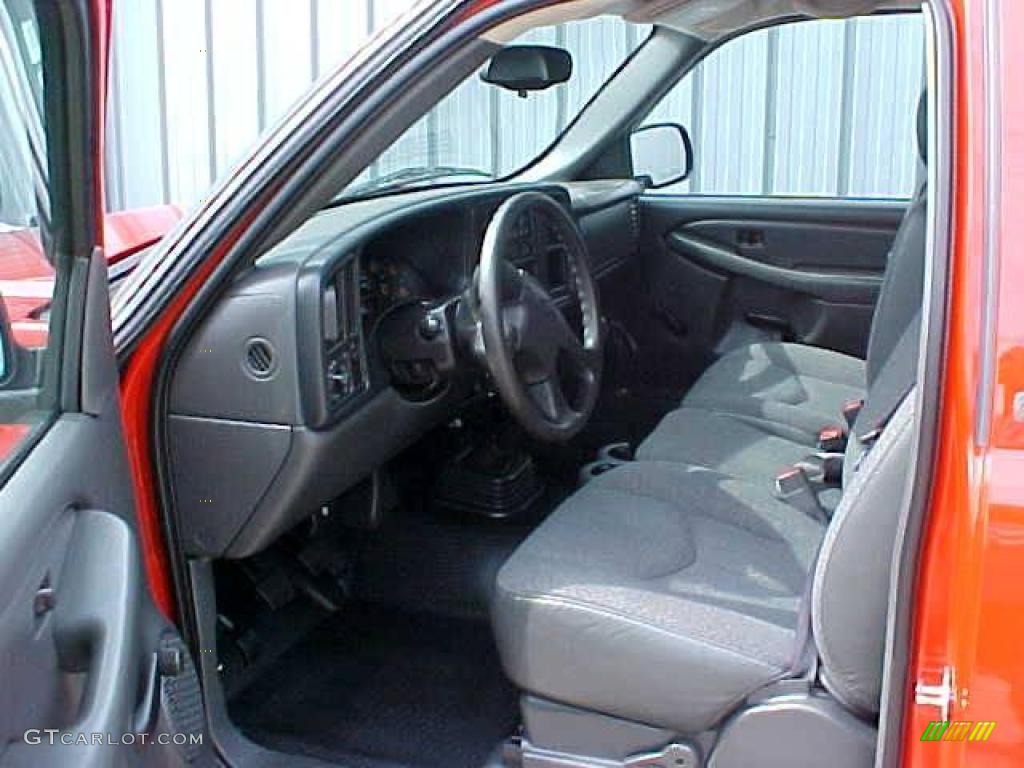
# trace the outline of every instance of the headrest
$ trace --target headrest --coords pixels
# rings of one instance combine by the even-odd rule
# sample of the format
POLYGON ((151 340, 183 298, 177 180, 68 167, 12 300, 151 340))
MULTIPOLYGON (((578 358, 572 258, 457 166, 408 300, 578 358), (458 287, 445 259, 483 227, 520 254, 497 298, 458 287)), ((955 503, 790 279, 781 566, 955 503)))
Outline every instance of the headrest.
POLYGON ((928 129, 927 92, 923 92, 919 100, 917 112, 917 138, 918 152, 922 162, 927 163, 928 129))

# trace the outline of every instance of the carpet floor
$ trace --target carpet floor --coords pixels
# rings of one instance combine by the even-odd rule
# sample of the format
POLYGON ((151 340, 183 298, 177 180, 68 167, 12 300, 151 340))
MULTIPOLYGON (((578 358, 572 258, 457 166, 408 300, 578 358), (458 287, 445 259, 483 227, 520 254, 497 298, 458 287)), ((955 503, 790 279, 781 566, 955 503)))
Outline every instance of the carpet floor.
POLYGON ((398 611, 358 604, 325 621, 273 663, 261 677, 238 694, 229 705, 235 723, 253 740, 275 750, 314 757, 354 768, 482 768, 497 745, 513 732, 518 722, 517 695, 502 673, 489 625, 484 621, 398 611))

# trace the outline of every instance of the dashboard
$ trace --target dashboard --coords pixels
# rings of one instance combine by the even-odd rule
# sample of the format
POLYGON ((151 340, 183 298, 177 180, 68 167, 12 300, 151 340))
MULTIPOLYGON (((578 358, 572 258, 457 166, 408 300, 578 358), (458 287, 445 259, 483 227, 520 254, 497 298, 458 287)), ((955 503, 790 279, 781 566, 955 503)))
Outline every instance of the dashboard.
MULTIPOLYGON (((505 197, 501 196, 473 205, 426 214, 400 223, 364 245, 359 251, 358 266, 361 311, 365 329, 370 333, 388 312, 410 302, 436 301, 462 294, 470 285, 487 225, 497 206, 505 197)), ((522 215, 515 225, 509 250, 513 264, 537 276, 554 296, 567 293, 567 267, 565 250, 556 233, 537 213, 530 211, 522 215)), ((565 206, 569 204, 567 196, 553 193, 565 206)))
MULTIPOLYGON (((417 192, 352 203, 322 212, 260 258, 237 279, 204 319, 178 361, 171 384, 167 436, 180 532, 189 555, 243 557, 260 550, 290 527, 359 482, 422 435, 451 418, 484 383, 479 366, 456 351, 461 299, 471 286, 486 228, 499 205, 511 195, 530 189, 544 192, 574 213, 588 246, 591 269, 599 283, 630 262, 637 250, 635 199, 640 189, 632 182, 585 182, 578 185, 537 185, 507 184, 417 192)), ((571 275, 563 246, 543 217, 531 213, 515 223, 509 250, 514 265, 532 273, 557 302, 569 303, 571 275)))
POLYGON ((473 218, 472 212, 456 209, 417 217, 393 227, 364 246, 360 253, 360 277, 361 303, 365 324, 371 329, 382 316, 395 307, 410 301, 434 300, 459 294, 468 287, 474 237, 470 230, 473 218))

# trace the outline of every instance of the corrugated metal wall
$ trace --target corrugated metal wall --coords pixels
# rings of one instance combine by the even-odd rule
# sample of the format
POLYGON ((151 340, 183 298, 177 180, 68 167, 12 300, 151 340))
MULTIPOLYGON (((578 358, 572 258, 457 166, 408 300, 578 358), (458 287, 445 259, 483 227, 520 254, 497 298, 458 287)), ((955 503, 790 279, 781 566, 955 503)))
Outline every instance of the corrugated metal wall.
POLYGON ((690 181, 672 190, 711 194, 792 195, 855 197, 905 197, 911 194, 917 171, 914 116, 924 80, 923 28, 919 14, 842 20, 825 20, 786 25, 745 35, 715 52, 676 87, 650 117, 651 122, 673 120, 688 127, 695 147, 695 171, 690 181))
MULTIPOLYGON (((108 171, 111 208, 122 209, 168 202, 193 204, 316 79, 338 65, 370 34, 412 4, 412 0, 115 0, 108 171)), ((693 178, 674 191, 739 194, 796 194, 858 196, 904 196, 910 192, 916 172, 910 116, 922 83, 923 50, 920 20, 913 16, 805 23, 749 34, 716 52, 670 94, 651 120, 675 120, 687 126, 695 143, 697 164, 693 178)), ((514 95, 498 92, 471 79, 406 135, 369 173, 386 173, 422 151, 436 164, 472 165, 499 173, 512 171, 543 148, 647 32, 616 20, 604 19, 540 31, 531 37, 568 46, 577 60, 570 86, 533 97, 530 110, 510 109, 514 95)))
POLYGON ((514 172, 545 150, 649 31, 609 17, 536 30, 525 36, 522 41, 563 47, 572 52, 575 64, 573 77, 565 86, 531 94, 528 99, 521 99, 516 94, 489 86, 476 77, 470 77, 385 153, 366 175, 370 177, 417 164, 427 157, 432 165, 470 167, 487 171, 498 177, 514 172))

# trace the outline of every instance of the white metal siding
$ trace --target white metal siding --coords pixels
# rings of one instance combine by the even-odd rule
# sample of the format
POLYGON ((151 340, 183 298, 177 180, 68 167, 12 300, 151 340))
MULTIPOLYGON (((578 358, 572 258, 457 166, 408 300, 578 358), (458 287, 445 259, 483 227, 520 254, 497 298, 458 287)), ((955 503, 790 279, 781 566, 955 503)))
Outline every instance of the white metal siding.
POLYGON ((785 25, 745 35, 715 51, 675 88, 654 111, 647 122, 677 121, 689 129, 695 152, 695 170, 690 180, 662 191, 706 194, 865 197, 910 197, 917 172, 914 120, 923 82, 924 59, 922 25, 918 14, 845 20, 825 20, 785 25))
MULTIPOLYGON (((904 196, 910 193, 916 173, 911 114, 922 84, 923 44, 919 17, 906 16, 795 24, 746 35, 716 52, 675 88, 651 117, 651 121, 672 120, 686 125, 694 140, 697 161, 693 179, 672 190, 703 193, 868 196, 904 196)), ((412 4, 412 0, 115 0, 108 172, 111 208, 122 209, 168 202, 193 204, 317 78, 339 65, 369 35, 412 4)), ((440 165, 470 165, 502 174, 514 171, 548 143, 648 31, 608 18, 535 32, 530 39, 564 45, 575 54, 575 74, 568 87, 532 95, 530 110, 516 109, 516 95, 497 91, 471 78, 367 172, 376 175, 397 169, 415 152, 440 165)))

